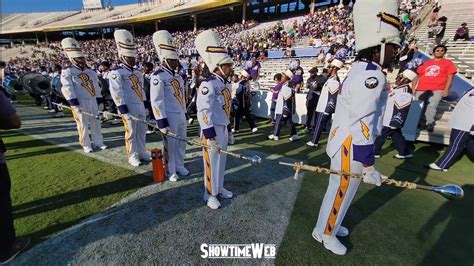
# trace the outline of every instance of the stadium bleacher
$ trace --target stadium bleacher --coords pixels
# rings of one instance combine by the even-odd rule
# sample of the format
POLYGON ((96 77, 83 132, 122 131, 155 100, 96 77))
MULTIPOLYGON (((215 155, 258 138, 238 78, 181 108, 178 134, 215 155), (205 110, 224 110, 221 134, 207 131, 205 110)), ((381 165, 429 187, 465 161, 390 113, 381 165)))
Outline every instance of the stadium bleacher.
MULTIPOLYGON (((450 1, 444 1, 438 16, 446 16, 448 19, 445 34, 442 42, 448 47, 447 58, 451 59, 457 66, 459 70, 459 73, 463 74, 467 79, 472 79, 474 72, 474 45, 472 41, 466 41, 460 40, 454 41, 453 39, 456 31, 464 21, 471 29, 471 35, 474 30, 472 30, 474 25, 474 7, 471 0, 452 0, 450 1)), ((416 37, 418 38, 420 47, 424 49, 426 53, 430 54, 432 49, 435 45, 434 39, 428 39, 428 31, 430 30, 427 19, 418 29, 416 32, 416 37)))
MULTIPOLYGON (((2 18, 2 30, 12 30, 19 27, 28 28, 48 28, 61 27, 65 25, 90 25, 98 22, 113 21, 134 17, 145 16, 173 9, 187 8, 203 2, 192 0, 178 3, 171 1, 151 6, 147 5, 140 6, 132 5, 118 6, 111 10, 96 10, 77 12, 66 12, 44 13, 20 14, 11 14, 2 18)), ((474 73, 474 46, 472 42, 460 41, 453 42, 454 33, 461 23, 466 22, 469 26, 474 24, 473 8, 464 8, 471 2, 468 0, 455 0, 451 1, 443 1, 440 16, 449 17, 444 41, 448 47, 448 56, 458 67, 460 72, 466 78, 471 78, 474 73)), ((270 29, 274 28, 277 23, 281 23, 285 31, 292 29, 295 19, 299 24, 306 20, 307 16, 298 16, 279 21, 267 22, 255 25, 248 29, 226 38, 233 40, 250 36, 255 36, 260 39, 270 29)), ((449 130, 447 123, 450 116, 450 103, 444 103, 439 106, 439 121, 433 133, 421 132, 420 139, 443 143, 447 143, 449 138, 449 130)), ((291 58, 285 57, 283 58, 268 59, 262 63, 260 83, 260 89, 267 89, 274 85, 273 75, 283 71, 287 68, 291 58)), ((419 41, 419 47, 429 53, 434 44, 434 39, 428 39, 428 31, 427 18, 416 29, 414 34, 419 41)), ((305 71, 304 80, 309 77, 308 70, 316 65, 321 71, 323 65, 318 65, 315 57, 300 57, 301 65, 305 71)), ((309 46, 309 36, 297 36, 293 40, 292 49, 304 48, 309 46)), ((431 6, 427 6, 423 11, 423 18, 429 15, 431 6)), ((191 44, 195 35, 188 32, 189 36, 185 41, 191 44)), ((347 73, 348 69, 343 69, 339 73, 342 80, 347 73)), ((57 52, 44 47, 43 51, 47 54, 57 52)), ((10 51, 5 55, 17 56, 16 52, 10 51)), ((242 67, 237 65, 236 72, 240 71, 242 67)), ((393 74, 389 74, 389 79, 394 80, 393 74)), ((251 41, 246 48, 251 49, 251 41)), ((146 36, 144 41, 150 41, 146 36)))

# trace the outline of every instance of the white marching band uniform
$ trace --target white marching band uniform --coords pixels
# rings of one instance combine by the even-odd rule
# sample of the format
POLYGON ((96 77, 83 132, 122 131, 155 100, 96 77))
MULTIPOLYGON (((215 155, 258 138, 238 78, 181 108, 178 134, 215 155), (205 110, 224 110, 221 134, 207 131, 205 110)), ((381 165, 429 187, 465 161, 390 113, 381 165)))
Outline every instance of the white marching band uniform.
MULTIPOLYGON (((364 182, 380 185, 380 175, 373 166, 374 162, 374 138, 380 132, 382 116, 387 94, 387 81, 380 65, 371 61, 355 61, 344 82, 337 100, 336 109, 326 151, 331 160, 331 169, 355 173, 364 175, 364 182)), ((330 174, 328 187, 321 206, 317 222, 312 234, 314 238, 335 254, 344 255, 348 249, 335 237, 348 235, 347 228, 340 226, 360 184, 360 180, 349 176, 330 174)), ((385 43, 400 44, 399 29, 401 25, 396 17, 398 9, 397 0, 358 0, 355 5, 353 13, 357 46, 358 51, 375 46, 381 45, 381 61, 383 60, 385 51, 385 43), (385 21, 390 17, 390 23, 385 21)))
MULTIPOLYGON (((398 153, 395 157, 401 159, 410 158, 413 156, 409 150, 407 142, 402 133, 401 129, 404 125, 412 102, 414 98, 410 84, 404 84, 395 87, 389 94, 383 116, 383 127, 380 134, 376 137, 374 151, 376 158, 380 157, 381 149, 387 138, 390 136, 396 149, 397 149, 398 153)), ((402 73, 403 77, 411 81, 415 79, 418 75, 414 71, 407 69, 402 73)))
MULTIPOLYGON (((333 76, 329 77, 325 84, 323 85, 316 109, 316 113, 315 126, 312 135, 311 143, 306 143, 310 146, 317 146, 319 142, 320 137, 324 128, 331 116, 334 112, 336 108, 337 100, 341 84, 338 77, 337 73, 333 76)), ((344 65, 344 62, 338 59, 333 59, 330 65, 339 69, 344 65)))
POLYGON ((76 121, 79 138, 79 142, 83 149, 87 153, 92 152, 93 148, 89 134, 89 130, 94 146, 103 150, 107 147, 103 144, 103 137, 101 131, 101 125, 99 120, 88 115, 83 114, 81 110, 94 115, 98 115, 98 106, 96 98, 100 98, 101 94, 97 74, 86 66, 82 69, 75 65, 74 58, 85 57, 78 42, 71 38, 64 38, 61 43, 63 49, 74 66, 62 70, 61 75, 62 93, 71 106, 74 119, 76 121))
MULTIPOLYGON (((211 149, 203 148, 204 173, 204 199, 209 207, 213 209, 220 207, 220 203, 216 197, 229 198, 233 197, 232 193, 224 188, 224 175, 226 163, 226 154, 218 152, 218 148, 226 150, 228 144, 229 138, 232 134, 230 131, 230 114, 232 101, 230 85, 227 81, 217 74, 213 73, 209 78, 205 80, 200 84, 197 99, 197 115, 201 130, 201 140, 204 145, 208 145, 214 147, 211 149)), ((227 51, 220 43, 218 35, 209 29, 196 36, 195 45, 197 50, 212 73, 217 68, 225 64, 232 64, 231 58, 227 55, 227 51)))
MULTIPOLYGON (((144 105, 146 97, 143 87, 143 77, 140 72, 122 63, 118 68, 111 70, 109 78, 109 87, 111 95, 122 117, 125 130, 125 144, 129 163, 133 166, 139 166, 140 160, 149 161, 151 157, 147 154, 146 147, 146 124, 131 119, 129 115, 142 120, 146 120, 146 111, 144 105)), ((115 30, 114 36, 120 58, 124 56, 137 58, 137 54, 131 33, 125 30, 115 30)))
POLYGON ((159 57, 162 62, 162 68, 151 75, 150 82, 150 99, 156 123, 164 135, 163 136, 163 147, 166 169, 166 173, 169 179, 174 182, 179 179, 178 173, 181 175, 187 175, 188 171, 184 166, 184 162, 186 143, 167 136, 168 130, 175 134, 182 139, 187 138, 186 106, 184 86, 184 82, 181 76, 173 71, 167 65, 166 59, 178 59, 175 47, 173 43, 171 34, 163 30, 154 33, 153 37, 153 41, 159 57))

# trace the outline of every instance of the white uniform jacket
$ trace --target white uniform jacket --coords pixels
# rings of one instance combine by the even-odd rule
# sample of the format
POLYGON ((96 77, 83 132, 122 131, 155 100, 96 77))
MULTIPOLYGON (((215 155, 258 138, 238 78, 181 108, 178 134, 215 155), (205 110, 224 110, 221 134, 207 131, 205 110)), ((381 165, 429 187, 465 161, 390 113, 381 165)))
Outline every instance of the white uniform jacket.
POLYGON ((150 81, 150 99, 154 115, 159 128, 164 128, 169 126, 167 113, 186 114, 186 106, 184 88, 184 82, 181 76, 165 68, 163 68, 151 74, 150 81))
POLYGON ((326 114, 330 114, 334 113, 336 106, 337 100, 337 96, 338 98, 340 88, 340 84, 339 80, 337 76, 331 76, 326 82, 323 86, 319 100, 316 108, 316 112, 324 113, 326 114))
POLYGON ((463 131, 468 132, 472 135, 474 135, 474 88, 467 91, 457 104, 453 112, 448 125, 452 128, 463 131))
POLYGON ((203 133, 207 139, 215 138, 216 134, 213 124, 225 126, 229 129, 230 127, 230 120, 229 122, 232 101, 230 85, 225 82, 221 77, 214 74, 200 84, 197 100, 197 115, 200 126, 203 133))
POLYGON ((283 114, 285 107, 290 108, 293 106, 288 106, 284 104, 287 103, 290 101, 293 94, 293 90, 292 88, 288 86, 288 82, 286 82, 282 87, 278 94, 278 95, 275 108, 275 114, 283 114))
POLYGON ((371 61, 355 61, 351 69, 343 83, 337 101, 336 109, 326 151, 331 158, 338 152, 346 139, 352 137, 353 160, 360 162, 367 165, 373 165, 374 161, 374 142, 375 138, 381 131, 382 117, 387 95, 387 81, 380 65, 371 61))
POLYGON ((97 73, 89 68, 82 69, 75 67, 68 67, 70 68, 63 69, 61 73, 61 82, 62 86, 61 91, 64 96, 71 106, 78 106, 81 99, 89 100, 102 97, 101 95, 97 73))
POLYGON ((127 104, 136 104, 143 103, 146 99, 145 93, 143 89, 143 76, 139 71, 128 68, 127 66, 122 65, 117 68, 113 69, 110 73, 109 78, 109 87, 111 95, 121 114, 129 113, 128 112, 127 104))
POLYGON ((395 87, 389 95, 387 101, 383 118, 383 126, 393 128, 402 128, 404 124, 410 108, 410 106, 414 98, 412 92, 412 90, 409 84, 406 84, 395 87))

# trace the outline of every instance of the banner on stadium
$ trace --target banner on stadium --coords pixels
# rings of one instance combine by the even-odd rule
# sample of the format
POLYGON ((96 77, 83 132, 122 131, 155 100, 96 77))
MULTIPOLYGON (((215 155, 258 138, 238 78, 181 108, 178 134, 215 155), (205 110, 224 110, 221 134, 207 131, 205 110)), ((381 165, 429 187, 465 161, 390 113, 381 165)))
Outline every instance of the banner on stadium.
POLYGON ((103 0, 83 0, 83 8, 86 9, 94 9, 103 8, 103 0))

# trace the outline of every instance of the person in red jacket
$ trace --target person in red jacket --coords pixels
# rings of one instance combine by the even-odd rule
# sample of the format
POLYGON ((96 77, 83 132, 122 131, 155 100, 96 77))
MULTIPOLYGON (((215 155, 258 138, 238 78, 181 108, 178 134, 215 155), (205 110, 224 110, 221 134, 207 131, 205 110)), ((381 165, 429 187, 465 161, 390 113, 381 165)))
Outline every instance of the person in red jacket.
POLYGON ((447 51, 447 47, 443 45, 438 45, 433 48, 433 58, 423 63, 417 70, 419 77, 417 85, 415 87, 415 99, 424 101, 425 110, 424 115, 421 119, 420 124, 420 129, 425 129, 431 132, 433 131, 435 124, 435 116, 438 105, 442 98, 448 96, 452 83, 454 75, 457 73, 457 68, 451 60, 443 58, 447 51))

